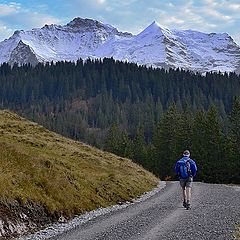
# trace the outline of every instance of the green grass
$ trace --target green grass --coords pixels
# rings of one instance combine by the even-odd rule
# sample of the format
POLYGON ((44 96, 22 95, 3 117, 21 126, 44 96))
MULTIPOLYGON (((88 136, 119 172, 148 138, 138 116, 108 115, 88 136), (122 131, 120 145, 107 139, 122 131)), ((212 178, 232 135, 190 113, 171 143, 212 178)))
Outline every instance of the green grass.
POLYGON ((53 216, 60 216, 71 217, 99 207, 104 207, 134 198, 151 189, 158 184, 158 179, 153 175, 131 161, 97 149, 82 143, 65 138, 55 133, 49 131, 37 124, 20 117, 13 113, 4 110, 0 112, 0 183, 0 202, 11 202, 16 201, 22 206, 27 206, 30 202, 44 207, 49 214, 53 216))

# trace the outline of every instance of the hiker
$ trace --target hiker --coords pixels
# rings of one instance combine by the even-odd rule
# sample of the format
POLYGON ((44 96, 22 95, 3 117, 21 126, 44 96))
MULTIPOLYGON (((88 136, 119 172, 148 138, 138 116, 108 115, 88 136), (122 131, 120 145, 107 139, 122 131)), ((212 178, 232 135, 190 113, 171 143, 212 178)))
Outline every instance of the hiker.
POLYGON ((179 177, 180 184, 182 188, 183 198, 183 205, 186 209, 190 209, 191 191, 192 184, 193 180, 193 177, 195 177, 197 170, 196 162, 191 159, 190 158, 190 152, 189 150, 185 150, 183 153, 183 157, 179 160, 177 162, 175 166, 175 169, 176 173, 179 177))

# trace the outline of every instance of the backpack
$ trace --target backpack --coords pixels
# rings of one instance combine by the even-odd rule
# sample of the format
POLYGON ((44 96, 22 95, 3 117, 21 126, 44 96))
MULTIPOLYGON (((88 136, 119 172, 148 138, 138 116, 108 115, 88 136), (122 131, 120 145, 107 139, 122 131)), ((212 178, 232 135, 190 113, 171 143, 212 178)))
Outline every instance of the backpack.
POLYGON ((188 161, 180 161, 179 164, 179 170, 180 176, 181 178, 185 178, 192 177, 191 166, 190 160, 186 160, 188 161))

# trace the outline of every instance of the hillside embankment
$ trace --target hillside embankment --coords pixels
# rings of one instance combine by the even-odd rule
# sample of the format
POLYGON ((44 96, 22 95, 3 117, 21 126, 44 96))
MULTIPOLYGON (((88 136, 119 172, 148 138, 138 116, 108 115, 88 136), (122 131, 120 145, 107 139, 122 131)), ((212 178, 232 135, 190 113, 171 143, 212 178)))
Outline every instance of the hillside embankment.
POLYGON ((157 186, 159 180, 153 175, 131 161, 89 146, 83 143, 71 140, 49 131, 43 127, 27 120, 11 112, 5 110, 0 112, 0 201, 0 239, 13 237, 26 232, 33 232, 40 228, 59 220, 68 219, 100 207, 105 207, 135 198, 157 186))

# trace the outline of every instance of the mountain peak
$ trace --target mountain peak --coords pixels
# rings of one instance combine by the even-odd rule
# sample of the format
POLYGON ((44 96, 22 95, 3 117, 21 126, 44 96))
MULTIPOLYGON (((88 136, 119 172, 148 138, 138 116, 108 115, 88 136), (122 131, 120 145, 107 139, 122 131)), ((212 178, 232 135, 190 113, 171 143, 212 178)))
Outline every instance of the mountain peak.
POLYGON ((160 28, 161 28, 160 24, 155 21, 153 21, 149 26, 150 28, 150 25, 153 29, 153 27, 160 28))
POLYGON ((74 61, 80 58, 85 59, 89 57, 93 58, 112 57, 115 59, 132 62, 149 66, 162 67, 180 67, 184 69, 190 69, 194 71, 204 72, 209 71, 234 71, 239 68, 240 56, 240 48, 232 39, 228 34, 224 33, 204 33, 193 30, 170 30, 160 25, 158 22, 154 21, 136 36, 129 33, 124 33, 119 31, 114 27, 96 20, 85 18, 77 17, 65 25, 46 25, 40 29, 36 28, 29 31, 17 31, 8 39, 0 43, 0 63, 5 62, 18 62, 22 64, 29 62, 35 65, 37 61, 60 61, 58 60, 74 61), (23 42, 19 43, 20 39, 23 42))
MULTIPOLYGON (((106 27, 103 23, 99 22, 99 21, 86 18, 85 19, 78 17, 75 18, 66 25, 73 28, 80 28, 84 29, 91 28, 101 28, 106 27)), ((111 25, 107 25, 108 27, 111 25)), ((112 26, 111 28, 113 28, 112 26)))
POLYGON ((67 26, 78 27, 82 27, 87 25, 91 25, 93 24, 95 23, 93 22, 97 22, 91 19, 86 19, 88 18, 84 19, 79 17, 77 17, 75 18, 67 24, 67 26))
POLYGON ((21 30, 17 30, 16 31, 15 30, 13 34, 14 36, 18 36, 25 31, 21 30))
POLYGON ((143 30, 139 35, 141 36, 142 35, 153 35, 151 34, 158 35, 165 35, 166 32, 171 32, 168 29, 162 26, 158 23, 155 21, 153 21, 150 25, 143 30))
POLYGON ((49 29, 50 30, 55 28, 59 25, 53 24, 49 24, 51 25, 46 24, 41 28, 44 29, 49 29))
POLYGON ((117 34, 118 32, 118 30, 112 26, 108 24, 105 24, 99 21, 86 18, 85 19, 78 17, 76 17, 70 22, 66 25, 69 28, 75 31, 79 31, 94 32, 100 30, 106 31, 107 32, 111 32, 117 34))
POLYGON ((152 29, 165 31, 169 31, 169 29, 163 26, 157 22, 155 21, 154 21, 146 28, 148 29, 152 29))

